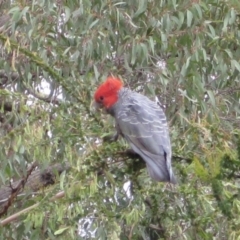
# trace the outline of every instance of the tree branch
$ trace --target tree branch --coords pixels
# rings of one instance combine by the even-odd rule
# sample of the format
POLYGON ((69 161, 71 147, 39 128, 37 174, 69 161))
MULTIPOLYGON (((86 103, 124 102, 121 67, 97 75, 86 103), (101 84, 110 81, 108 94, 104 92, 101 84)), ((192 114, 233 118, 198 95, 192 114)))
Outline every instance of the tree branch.
POLYGON ((4 205, 1 212, 0 213, 0 217, 6 214, 7 212, 7 211, 12 204, 14 200, 17 196, 24 188, 25 185, 29 177, 36 166, 36 163, 33 163, 29 170, 27 172, 26 176, 21 179, 18 183, 16 187, 12 187, 12 183, 11 185, 10 183, 11 193, 7 200, 7 203, 5 204, 4 205))
POLYGON ((6 14, 4 16, 3 14, 0 18, 0 33, 4 28, 5 24, 10 20, 10 16, 6 14))
MULTIPOLYGON (((64 164, 56 164, 52 166, 49 166, 47 169, 43 170, 40 169, 32 170, 26 181, 24 190, 25 188, 26 192, 27 190, 36 191, 43 187, 54 184, 56 180, 56 175, 60 175, 63 171, 67 171, 70 169, 70 165, 71 164, 68 163, 64 164)), ((9 186, 6 186, 0 189, 0 206, 2 205, 6 205, 6 203, 11 196, 13 189, 17 188, 22 181, 22 179, 17 181, 16 181, 9 186)), ((16 195, 16 196, 21 192, 23 192, 23 188, 21 188, 16 195)))
MULTIPOLYGON (((0 222, 0 226, 4 226, 10 223, 15 220, 20 216, 25 213, 39 206, 40 203, 37 203, 33 205, 18 212, 8 217, 0 222)), ((55 196, 50 199, 50 201, 56 201, 54 200, 59 199, 65 196, 65 192, 63 191, 60 192, 55 195, 55 196)))
POLYGON ((38 93, 33 89, 30 87, 28 87, 24 84, 23 84, 26 90, 34 97, 38 99, 48 103, 52 103, 58 105, 61 103, 61 100, 56 98, 57 97, 53 97, 54 92, 55 90, 53 86, 50 93, 48 94, 50 95, 45 95, 38 93))

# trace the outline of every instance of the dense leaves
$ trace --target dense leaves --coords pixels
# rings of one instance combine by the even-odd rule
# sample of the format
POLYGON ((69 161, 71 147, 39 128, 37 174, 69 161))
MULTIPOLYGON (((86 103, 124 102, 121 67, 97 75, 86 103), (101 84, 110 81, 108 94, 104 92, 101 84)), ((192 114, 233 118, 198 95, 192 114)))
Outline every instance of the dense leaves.
MULTIPOLYGON (((13 200, 1 217, 0 239, 152 239, 238 239, 240 235, 239 217, 240 213, 239 189, 240 167, 240 77, 240 5, 238 0, 177 1, 149 0, 110 1, 106 0, 56 1, 48 0, 20 1, 0 1, 0 125, 1 146, 0 193, 4 186, 10 186, 13 200), (149 178, 142 160, 126 154, 127 144, 121 139, 117 142, 103 142, 103 138, 114 132, 114 124, 111 118, 93 111, 91 103, 94 90, 110 73, 121 77, 127 86, 152 98, 158 97, 169 121, 173 151, 173 167, 178 179, 178 186, 152 182, 149 178), (15 180, 26 179, 33 163, 44 173, 44 183, 39 187, 22 184, 18 197, 13 197, 16 190, 10 183, 15 180), (67 163, 71 165, 70 172, 49 171, 45 170, 57 163, 67 163), (6 218, 18 212, 18 218, 5 224, 6 218)), ((0 195, 1 211, 9 200, 0 195)))

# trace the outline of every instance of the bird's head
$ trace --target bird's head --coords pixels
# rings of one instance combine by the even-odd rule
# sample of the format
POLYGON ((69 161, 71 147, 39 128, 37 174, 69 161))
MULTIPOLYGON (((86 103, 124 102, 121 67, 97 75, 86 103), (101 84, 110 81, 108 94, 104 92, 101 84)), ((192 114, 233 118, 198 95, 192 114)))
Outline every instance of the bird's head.
POLYGON ((108 77, 105 82, 100 85, 97 89, 94 95, 95 104, 97 108, 103 108, 108 109, 116 103, 118 99, 118 91, 123 87, 123 83, 120 80, 120 79, 113 77, 108 77))

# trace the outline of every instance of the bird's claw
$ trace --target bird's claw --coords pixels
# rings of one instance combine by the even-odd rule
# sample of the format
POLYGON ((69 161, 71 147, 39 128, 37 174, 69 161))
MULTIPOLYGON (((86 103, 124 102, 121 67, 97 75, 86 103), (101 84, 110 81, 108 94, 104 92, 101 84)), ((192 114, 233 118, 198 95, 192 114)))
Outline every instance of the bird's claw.
POLYGON ((136 159, 141 158, 140 156, 131 149, 127 149, 127 150, 119 152, 117 153, 119 154, 127 156, 131 158, 138 158, 136 159))
POLYGON ((104 142, 113 142, 117 141, 118 137, 118 133, 114 133, 116 134, 111 135, 113 134, 109 134, 105 136, 102 138, 104 142))

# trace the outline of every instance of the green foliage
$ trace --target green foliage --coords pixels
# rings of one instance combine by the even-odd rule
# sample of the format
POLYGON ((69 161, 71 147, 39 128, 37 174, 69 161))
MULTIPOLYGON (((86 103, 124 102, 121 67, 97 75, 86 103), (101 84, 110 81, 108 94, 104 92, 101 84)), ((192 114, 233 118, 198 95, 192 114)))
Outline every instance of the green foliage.
POLYGON ((1 220, 20 212, 18 219, 0 228, 0 239, 152 239, 240 239, 239 217, 240 213, 239 189, 240 167, 240 110, 239 106, 240 90, 239 74, 240 70, 240 5, 238 0, 179 1, 175 0, 126 1, 92 0, 70 1, 20 0, 0 2, 0 50, 0 154, 1 158, 0 180, 1 186, 10 185, 10 181, 26 176, 28 166, 35 161, 42 170, 55 163, 70 162, 71 170, 56 177, 57 183, 46 188, 24 192, 17 197, 1 220), (169 121, 173 152, 173 166, 178 178, 177 187, 151 181, 141 160, 130 157, 123 153, 128 147, 122 139, 117 142, 103 142, 102 138, 113 132, 114 124, 110 117, 93 111, 91 106, 94 89, 110 74, 120 76, 127 86, 152 98, 158 96, 165 109, 169 121), (57 198, 57 194, 65 191, 65 197, 57 198))

